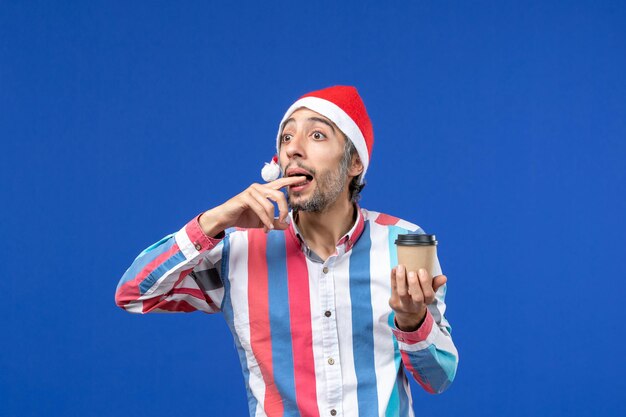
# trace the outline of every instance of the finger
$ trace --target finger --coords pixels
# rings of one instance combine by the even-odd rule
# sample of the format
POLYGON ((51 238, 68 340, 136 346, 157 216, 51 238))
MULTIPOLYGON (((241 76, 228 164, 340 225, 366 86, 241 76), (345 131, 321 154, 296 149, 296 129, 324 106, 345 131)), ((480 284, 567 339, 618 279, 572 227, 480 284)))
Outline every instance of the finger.
POLYGON ((444 275, 437 275, 433 280, 433 290, 436 292, 444 285, 447 283, 447 277, 444 275))
POLYGON ((398 265, 396 271, 395 278, 396 276, 396 290, 399 297, 408 297, 408 290, 406 278, 406 271, 404 265, 398 265))
POLYGON ((274 214, 275 210, 274 206, 267 196, 258 191, 256 188, 251 189, 251 193, 256 200, 262 205, 266 212, 269 218, 273 227, 274 214))
POLYGON ((389 301, 389 304, 392 309, 395 309, 397 305, 398 301, 397 287, 396 280, 396 268, 392 268, 390 276, 391 294, 389 301))
POLYGON ((435 293, 432 286, 432 280, 430 274, 426 269, 420 268, 418 273, 419 279, 419 283, 421 287, 425 303, 428 304, 432 303, 434 300, 434 295, 435 293))
POLYGON ((397 287, 396 280, 396 271, 397 267, 393 267, 391 271, 391 286, 392 292, 396 291, 397 287))
POLYGON ((414 303, 422 303, 424 299, 423 291, 422 291, 418 275, 415 271, 409 271, 407 280, 409 288, 409 293, 414 303))
POLYGON ((278 209, 279 213, 278 220, 284 222, 289 213, 289 209, 287 201, 284 194, 282 192, 272 189, 268 191, 269 196, 267 197, 276 202, 278 209))
MULTIPOLYGON (((289 215, 289 210, 285 195, 281 192, 268 186, 268 184, 264 185, 258 184, 253 184, 251 187, 266 198, 276 203, 278 207, 279 213, 278 219, 282 222, 284 222, 284 219, 289 215)), ((282 229, 286 229, 285 225, 280 225, 282 229)), ((272 209, 272 216, 274 211, 272 209)))
POLYGON ((284 177, 271 182, 267 184, 266 185, 273 189, 278 190, 286 186, 296 184, 301 182, 307 177, 303 176, 294 176, 290 177, 284 177))
MULTIPOLYGON (((266 209, 260 201, 255 197, 253 189, 249 191, 244 198, 245 203, 256 215, 264 226, 270 229, 274 229, 273 222, 273 214, 270 218, 266 209)), ((272 212, 273 210, 273 205, 266 200, 265 201, 272 206, 272 212)))
POLYGON ((273 225, 275 229, 280 230, 284 230, 288 229, 290 224, 289 221, 282 221, 278 219, 280 218, 274 218, 273 221, 273 225))
POLYGON ((278 220, 284 224, 288 224, 289 223, 285 220, 289 215, 289 210, 287 202, 284 195, 281 192, 280 197, 278 197, 274 200, 277 204, 279 213, 278 220))

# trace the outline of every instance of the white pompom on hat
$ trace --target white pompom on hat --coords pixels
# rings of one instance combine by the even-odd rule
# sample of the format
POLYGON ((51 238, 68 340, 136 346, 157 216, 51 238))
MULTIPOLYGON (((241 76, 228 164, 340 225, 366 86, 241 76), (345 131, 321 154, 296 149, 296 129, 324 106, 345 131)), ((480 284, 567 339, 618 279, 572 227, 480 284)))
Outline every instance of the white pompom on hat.
MULTIPOLYGON (((364 169, 360 179, 362 183, 370 161, 374 139, 372 125, 364 104, 355 87, 349 86, 334 86, 306 94, 289 107, 279 125, 279 130, 277 136, 276 149, 278 155, 280 146, 280 140, 283 124, 295 110, 304 107, 316 112, 332 121, 353 143, 362 162, 364 169)), ((277 179, 280 174, 280 168, 277 163, 277 156, 273 157, 272 162, 265 164, 262 171, 263 179, 268 182, 277 179)))
POLYGON ((264 181, 269 182, 273 181, 279 178, 281 171, 279 166, 277 162, 279 158, 275 155, 272 159, 270 163, 266 163, 262 169, 262 177, 264 181))

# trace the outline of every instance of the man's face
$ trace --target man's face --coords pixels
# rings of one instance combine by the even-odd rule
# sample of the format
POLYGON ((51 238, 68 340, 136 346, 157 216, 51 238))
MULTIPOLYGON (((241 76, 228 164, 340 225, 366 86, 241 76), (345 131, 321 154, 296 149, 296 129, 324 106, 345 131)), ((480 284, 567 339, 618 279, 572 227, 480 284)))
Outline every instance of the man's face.
POLYGON ((317 113, 306 108, 302 108, 294 112, 284 124, 281 136, 281 140, 279 161, 283 171, 283 176, 306 175, 307 179, 304 183, 289 187, 287 191, 288 201, 292 209, 302 211, 320 212, 340 198, 348 198, 348 163, 342 163, 346 138, 343 134, 331 121, 317 113))

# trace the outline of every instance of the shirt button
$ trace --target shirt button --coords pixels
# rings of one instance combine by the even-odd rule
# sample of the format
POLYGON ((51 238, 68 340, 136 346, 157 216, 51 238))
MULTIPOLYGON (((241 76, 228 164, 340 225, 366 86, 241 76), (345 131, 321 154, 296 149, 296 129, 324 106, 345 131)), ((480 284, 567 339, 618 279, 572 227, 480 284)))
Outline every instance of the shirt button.
POLYGON ((328 364, 331 365, 333 365, 335 362, 333 358, 329 358, 328 360, 328 364))
POLYGON ((332 315, 331 311, 327 311, 324 313, 326 317, 330 317, 332 315))
POLYGON ((326 274, 327 274, 329 270, 328 267, 324 267, 323 269, 323 273, 326 274))
POLYGON ((331 416, 335 416, 337 413, 338 412, 334 409, 333 408, 330 412, 331 416))
POLYGON ((195 249, 199 251, 200 250, 202 249, 202 245, 200 243, 196 242, 194 244, 195 249))

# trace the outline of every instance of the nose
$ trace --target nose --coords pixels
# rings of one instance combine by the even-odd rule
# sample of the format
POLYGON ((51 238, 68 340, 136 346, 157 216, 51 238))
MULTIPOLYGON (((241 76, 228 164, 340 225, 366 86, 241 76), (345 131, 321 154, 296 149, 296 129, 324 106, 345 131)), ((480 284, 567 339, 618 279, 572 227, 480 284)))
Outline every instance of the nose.
POLYGON ((301 133, 296 133, 289 142, 283 143, 281 146, 281 151, 285 151, 286 155, 289 160, 296 158, 302 158, 305 156, 304 143, 304 139, 305 139, 301 133))

